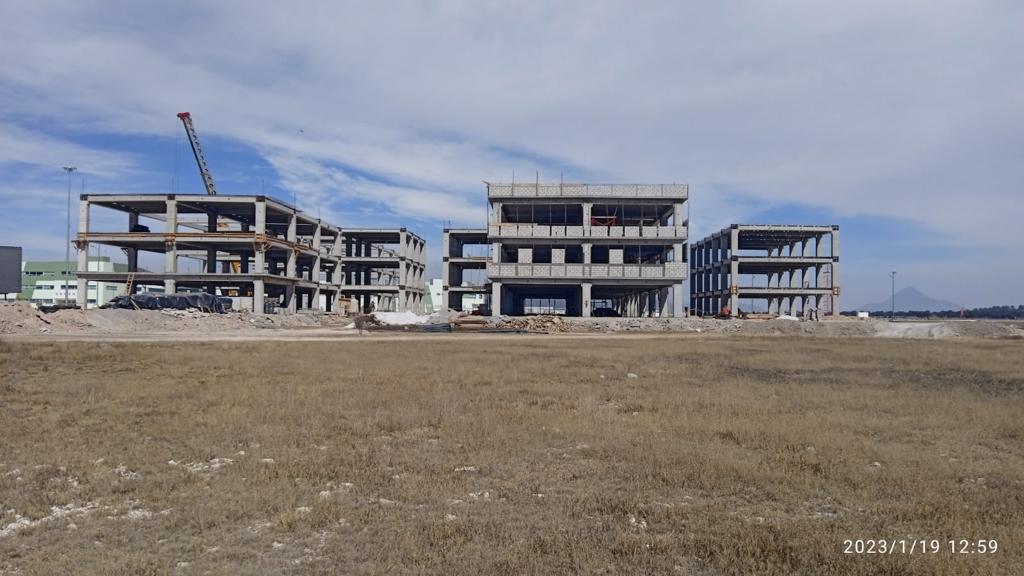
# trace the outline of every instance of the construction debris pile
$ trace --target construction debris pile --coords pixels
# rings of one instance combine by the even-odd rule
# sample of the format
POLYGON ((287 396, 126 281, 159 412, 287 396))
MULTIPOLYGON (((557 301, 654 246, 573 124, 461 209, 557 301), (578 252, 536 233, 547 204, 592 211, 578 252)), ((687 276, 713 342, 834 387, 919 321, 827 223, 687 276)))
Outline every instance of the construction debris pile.
POLYGON ((543 315, 541 316, 532 316, 504 318, 500 325, 505 328, 512 328, 530 332, 553 333, 584 332, 592 331, 592 327, 584 323, 569 321, 560 316, 555 316, 543 315))
POLYGON ((327 315, 319 316, 303 314, 283 315, 260 315, 244 312, 211 313, 193 309, 130 310, 113 308, 84 310, 78 309, 67 309, 48 314, 36 310, 27 301, 0 303, 0 334, 12 335, 71 334, 135 334, 139 333, 190 332, 201 333, 243 331, 248 329, 317 328, 327 325, 327 318, 335 326, 340 327, 351 323, 348 319, 327 315))
POLYGON ((537 334, 660 332, 703 334, 731 334, 755 336, 868 337, 906 338, 1024 338, 1024 327, 1017 322, 977 321, 891 322, 873 319, 843 319, 815 322, 780 319, 759 321, 700 318, 585 318, 556 316, 484 317, 444 310, 429 316, 411 316, 403 320, 393 317, 383 316, 394 322, 405 321, 410 323, 388 324, 375 314, 351 318, 338 314, 254 314, 247 312, 210 313, 195 309, 66 309, 47 314, 35 309, 26 301, 0 303, 0 335, 27 336, 93 335, 188 334, 278 334, 282 331, 320 330, 319 337, 333 337, 358 334, 353 328, 360 327, 371 331, 432 332, 519 332, 537 334))

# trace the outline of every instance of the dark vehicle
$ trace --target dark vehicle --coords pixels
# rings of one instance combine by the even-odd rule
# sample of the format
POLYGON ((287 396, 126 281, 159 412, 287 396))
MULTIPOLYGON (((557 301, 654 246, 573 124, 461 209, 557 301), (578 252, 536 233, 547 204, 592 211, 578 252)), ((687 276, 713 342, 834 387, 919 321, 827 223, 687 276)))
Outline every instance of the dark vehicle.
POLYGON ((602 307, 594 309, 592 316, 597 317, 620 317, 621 315, 615 309, 607 307, 602 307))

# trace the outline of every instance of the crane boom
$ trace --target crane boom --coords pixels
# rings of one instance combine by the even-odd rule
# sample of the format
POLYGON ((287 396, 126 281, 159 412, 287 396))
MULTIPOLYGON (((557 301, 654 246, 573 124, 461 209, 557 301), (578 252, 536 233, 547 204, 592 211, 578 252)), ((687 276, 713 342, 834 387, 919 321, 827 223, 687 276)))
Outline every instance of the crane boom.
POLYGON ((182 112, 177 115, 182 122, 189 139, 200 173, 202 179, 208 195, 216 195, 217 193, 214 181, 211 173, 207 166, 197 135, 193 126, 191 116, 189 112, 182 112))

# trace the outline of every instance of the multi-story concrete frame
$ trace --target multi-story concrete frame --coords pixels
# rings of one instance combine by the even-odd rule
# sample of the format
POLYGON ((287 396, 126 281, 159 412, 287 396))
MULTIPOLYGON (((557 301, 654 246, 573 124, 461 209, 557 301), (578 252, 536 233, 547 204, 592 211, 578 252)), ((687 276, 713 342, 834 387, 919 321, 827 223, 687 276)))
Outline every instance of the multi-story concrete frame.
POLYGON ((341 282, 341 230, 300 211, 296 207, 267 196, 255 196, 163 194, 103 195, 90 194, 80 196, 78 247, 78 302, 83 307, 88 281, 116 282, 135 285, 162 284, 167 293, 185 287, 246 297, 253 312, 263 313, 266 299, 277 300, 284 311, 293 312, 300 308, 332 310, 337 299, 341 282), (128 272, 100 272, 88 270, 88 248, 92 242, 123 248, 128 260, 128 272), (125 231, 97 231, 90 229, 90 211, 95 206, 126 213, 125 231), (139 252, 159 253, 164 255, 163 272, 139 270, 139 252), (178 268, 181 257, 203 260, 202 272, 185 272, 178 268), (140 223, 140 216, 163 222, 163 230, 155 231, 140 223))
POLYGON ((390 311, 423 313, 426 290, 425 269, 425 240, 405 228, 391 229, 356 229, 344 228, 343 233, 343 250, 342 255, 343 283, 340 288, 343 295, 358 299, 362 310, 390 311))
POLYGON ((442 305, 453 310, 464 310, 464 295, 490 295, 490 286, 485 277, 474 282, 472 278, 467 278, 466 272, 470 270, 481 270, 486 272, 487 264, 491 257, 485 254, 489 248, 490 242, 487 229, 447 229, 443 230, 442 283, 442 305), (471 250, 474 246, 479 250, 471 250))
POLYGON ((683 315, 683 283, 687 276, 686 251, 688 224, 686 217, 687 185, 622 185, 515 183, 487 183, 489 208, 488 238, 492 245, 487 274, 492 283, 491 314, 522 314, 531 301, 564 300, 566 315, 590 316, 596 307, 613 308, 624 316, 683 315))
POLYGON ((691 306, 702 315, 718 314, 724 305, 729 305, 731 315, 738 315, 741 300, 761 300, 770 314, 791 314, 813 308, 824 314, 840 315, 839 254, 839 227, 834 225, 755 225, 735 224, 705 238, 691 246, 691 306))

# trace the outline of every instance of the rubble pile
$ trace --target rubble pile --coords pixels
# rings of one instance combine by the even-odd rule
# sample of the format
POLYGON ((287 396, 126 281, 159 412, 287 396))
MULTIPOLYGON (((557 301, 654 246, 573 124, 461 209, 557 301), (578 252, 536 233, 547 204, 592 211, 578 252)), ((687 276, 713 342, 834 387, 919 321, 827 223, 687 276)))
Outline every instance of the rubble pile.
MULTIPOLYGON (((48 314, 35 310, 28 302, 0 302, 0 334, 49 334, 175 332, 223 332, 250 329, 321 328, 321 318, 328 317, 309 314, 275 315, 258 315, 247 312, 209 313, 194 309, 137 310, 123 309, 67 309, 48 314)), ((344 319, 340 322, 332 317, 331 326, 349 323, 344 319)))
POLYGON ((553 316, 544 315, 540 316, 533 316, 504 318, 500 326, 503 328, 508 328, 532 332, 553 333, 563 333, 587 331, 585 324, 567 320, 560 316, 553 316))

